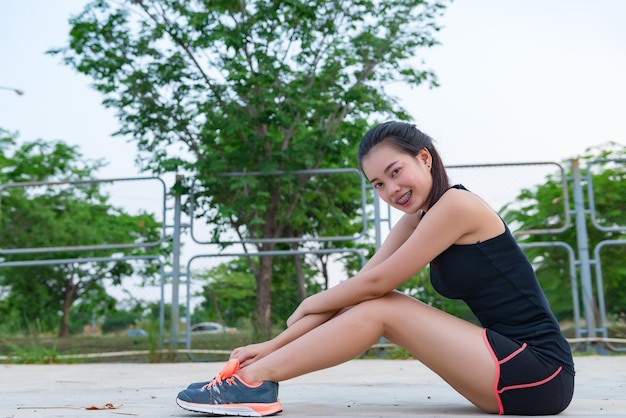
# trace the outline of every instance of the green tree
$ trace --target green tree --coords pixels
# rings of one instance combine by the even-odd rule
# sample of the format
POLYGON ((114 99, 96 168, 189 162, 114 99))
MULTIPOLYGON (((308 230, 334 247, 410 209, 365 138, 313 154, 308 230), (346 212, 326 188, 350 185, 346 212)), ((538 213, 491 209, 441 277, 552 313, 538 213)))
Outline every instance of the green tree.
POLYGON ((203 299, 197 312, 202 312, 203 316, 194 318, 194 322, 214 321, 233 326, 242 318, 251 318, 255 308, 254 275, 247 271, 248 264, 243 260, 237 260, 227 263, 223 263, 200 274, 194 274, 194 279, 205 281, 201 293, 203 299))
MULTIPOLYGON (((561 175, 561 173, 547 176, 545 183, 532 188, 523 190, 513 203, 504 208, 503 216, 508 223, 518 225, 518 231, 557 228, 566 224, 561 175)), ((553 309, 559 319, 572 319, 572 298, 568 257, 561 247, 528 248, 525 253, 533 263, 540 282, 550 301, 553 309)), ((624 215, 626 208, 626 162, 595 163, 591 165, 591 181, 598 223, 605 227, 626 226, 624 215)), ((602 250, 601 257, 605 299, 608 313, 616 316, 623 315, 626 311, 626 268, 623 261, 626 257, 626 246, 609 246, 602 250)), ((585 156, 578 158, 578 164, 583 170, 593 161, 623 159, 626 154, 626 148, 613 142, 600 147, 588 149, 585 156)), ((523 243, 561 241, 570 245, 578 256, 577 247, 576 230, 573 225, 560 234, 534 235, 522 235, 517 238, 523 243)), ((587 215, 587 231, 591 258, 594 249, 600 241, 610 239, 625 239, 626 235, 625 231, 604 232, 595 227, 587 215)), ((588 187, 584 171, 583 180, 585 208, 589 208, 588 187)), ((571 177, 571 161, 563 163, 567 177, 571 177)), ((570 181, 568 193, 571 199, 573 195, 572 185, 570 181)))
MULTIPOLYGON (((128 136, 137 143, 143 168, 156 173, 175 172, 195 178, 203 191, 195 194, 199 215, 215 226, 215 242, 227 241, 221 233, 228 231, 244 238, 267 240, 254 245, 254 251, 272 251, 277 244, 268 240, 283 237, 293 219, 301 218, 301 199, 315 183, 310 174, 297 177, 260 176, 224 177, 227 172, 269 172, 355 166, 356 144, 368 126, 379 118, 409 119, 407 114, 383 88, 387 82, 403 82, 414 87, 425 82, 436 85, 434 74, 420 63, 420 50, 435 45, 436 19, 444 10, 446 1, 394 0, 377 2, 369 0, 245 1, 221 0, 206 2, 194 0, 116 1, 97 0, 88 5, 82 13, 72 19, 69 46, 49 52, 62 55, 65 63, 92 78, 94 87, 105 95, 104 105, 116 109, 122 126, 117 134, 128 136)), ((258 268, 253 268, 257 295, 255 322, 258 331, 270 334, 272 257, 262 257, 258 268)), ((342 202, 340 188, 325 188, 322 200, 310 203, 321 212, 332 210, 341 225, 349 225, 355 209, 341 213, 334 202, 342 202)), ((310 232, 305 222, 298 230, 310 232)), ((343 228, 333 234, 343 235, 343 228)))
POLYGON ((71 183, 67 182, 88 179, 103 164, 99 161, 85 160, 77 149, 60 141, 35 141, 17 145, 16 136, 0 130, 0 182, 3 186, 0 198, 0 246, 3 250, 0 260, 5 262, 59 259, 77 259, 73 262, 49 265, 7 266, 0 269, 0 285, 8 289, 8 295, 0 302, 2 311, 18 322, 18 326, 27 327, 36 320, 43 331, 54 329, 57 321, 59 336, 69 335, 69 319, 72 306, 78 301, 83 309, 103 311, 112 308, 113 300, 107 294, 106 285, 120 285, 123 279, 135 275, 143 277, 145 281, 155 277, 161 268, 155 261, 118 260, 106 262, 82 262, 80 258, 94 257, 133 256, 164 253, 166 248, 138 248, 80 251, 72 247, 149 242, 158 242, 161 234, 161 224, 149 213, 131 215, 109 203, 109 197, 100 192, 98 182, 71 183), (16 249, 48 249, 35 253, 9 252, 16 249))
MULTIPOLYGON (((107 311, 102 326, 103 332, 113 332, 126 330, 130 327, 138 324, 142 320, 143 320, 148 310, 147 304, 141 301, 134 299, 126 300, 121 303, 117 303, 116 307, 107 311)), ((158 318, 157 314, 154 318, 158 318)))
MULTIPOLYGON (((256 297, 254 289, 255 278, 250 268, 250 262, 242 257, 219 265, 206 271, 194 275, 194 280, 200 280, 205 282, 200 294, 204 298, 199 308, 194 311, 193 322, 210 321, 215 321, 229 325, 235 325, 243 319, 251 319, 255 310, 256 297)), ((273 264, 273 277, 271 288, 273 309, 272 322, 281 326, 285 326, 285 319, 297 306, 301 299, 299 291, 299 286, 295 278, 297 274, 294 259, 298 258, 303 267, 304 283, 308 293, 305 297, 322 289, 318 281, 319 270, 309 266, 302 255, 276 257, 273 264)), ((253 257, 253 263, 258 264, 258 257, 253 257)))

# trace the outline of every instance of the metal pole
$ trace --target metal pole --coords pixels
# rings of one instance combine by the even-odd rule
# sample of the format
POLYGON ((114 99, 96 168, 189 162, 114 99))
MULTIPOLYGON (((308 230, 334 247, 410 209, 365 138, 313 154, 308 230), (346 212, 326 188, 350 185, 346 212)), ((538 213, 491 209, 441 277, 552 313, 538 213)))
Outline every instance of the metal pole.
MULTIPOLYGON (((181 195, 175 190, 174 197, 175 201, 174 208, 173 252, 172 267, 172 293, 171 316, 171 329, 170 344, 173 351, 177 350, 179 323, 179 296, 180 274, 180 245, 181 223, 181 195)), ((177 183, 182 179, 178 174, 175 179, 177 183)))
POLYGON ((377 193, 374 193, 374 215, 375 237, 375 249, 377 250, 380 248, 382 239, 381 238, 381 218, 380 203, 380 199, 377 193))
POLYGON ((0 86, 0 89, 3 90, 7 90, 15 92, 16 94, 21 96, 24 95, 24 91, 23 90, 11 87, 4 86, 0 86))
POLYGON ((591 277, 591 272, 588 237, 586 225, 585 208, 581 180, 580 168, 578 159, 572 159, 573 191, 574 208, 578 253, 580 263, 579 268, 581 280, 583 305, 584 306, 587 332, 587 338, 596 338, 595 302, 591 277))

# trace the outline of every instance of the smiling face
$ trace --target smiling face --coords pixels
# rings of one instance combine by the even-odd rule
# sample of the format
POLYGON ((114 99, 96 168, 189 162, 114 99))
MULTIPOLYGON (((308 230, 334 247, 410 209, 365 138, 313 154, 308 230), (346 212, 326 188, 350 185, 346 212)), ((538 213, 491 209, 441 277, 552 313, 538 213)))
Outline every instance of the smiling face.
POLYGON ((427 200, 431 191, 433 182, 430 168, 432 164, 431 154, 424 148, 415 156, 402 152, 392 145, 386 142, 382 142, 371 149, 361 160, 361 166, 364 173, 383 201, 395 208, 407 213, 415 213, 420 210, 427 210, 427 200))

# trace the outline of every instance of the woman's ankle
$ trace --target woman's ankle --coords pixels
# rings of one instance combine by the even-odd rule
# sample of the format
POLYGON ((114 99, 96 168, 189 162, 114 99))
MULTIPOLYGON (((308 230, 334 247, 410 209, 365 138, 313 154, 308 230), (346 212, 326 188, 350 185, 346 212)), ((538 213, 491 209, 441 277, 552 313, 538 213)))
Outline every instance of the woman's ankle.
POLYGON ((248 367, 241 369, 237 372, 237 376, 245 383, 251 386, 256 386, 262 383, 264 379, 260 378, 257 377, 248 367))

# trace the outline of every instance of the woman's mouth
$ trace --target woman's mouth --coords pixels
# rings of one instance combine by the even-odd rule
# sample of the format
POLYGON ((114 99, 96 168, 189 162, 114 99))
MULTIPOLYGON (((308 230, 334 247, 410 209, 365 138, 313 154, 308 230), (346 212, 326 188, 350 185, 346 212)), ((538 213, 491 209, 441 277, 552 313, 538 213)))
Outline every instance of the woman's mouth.
POLYGON ((400 205, 404 205, 405 204, 409 201, 412 196, 412 192, 410 191, 409 191, 400 198, 401 199, 396 200, 396 203, 400 205))

